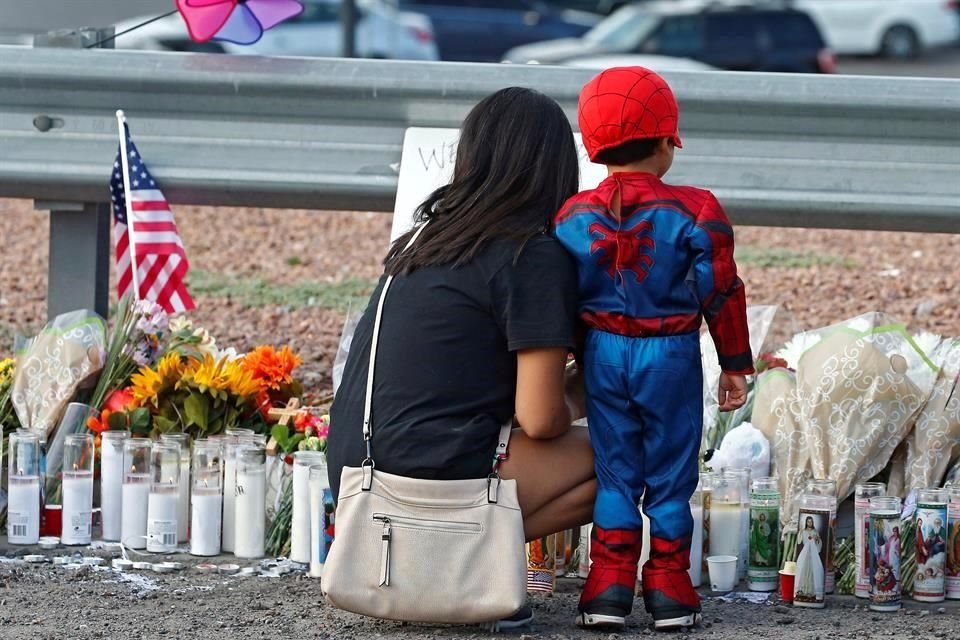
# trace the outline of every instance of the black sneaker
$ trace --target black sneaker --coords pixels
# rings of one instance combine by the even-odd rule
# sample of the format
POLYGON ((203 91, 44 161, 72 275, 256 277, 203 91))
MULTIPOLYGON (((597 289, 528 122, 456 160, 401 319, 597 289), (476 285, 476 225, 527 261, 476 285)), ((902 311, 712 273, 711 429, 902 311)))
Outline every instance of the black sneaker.
POLYGON ((582 628, 615 631, 622 630, 625 626, 625 618, 629 612, 619 607, 611 605, 594 604, 590 607, 590 611, 580 611, 577 616, 576 625, 582 628))
POLYGON ((524 605, 512 615, 492 623, 488 627, 489 631, 494 633, 512 630, 527 626, 534 620, 534 613, 532 609, 529 605, 524 605))

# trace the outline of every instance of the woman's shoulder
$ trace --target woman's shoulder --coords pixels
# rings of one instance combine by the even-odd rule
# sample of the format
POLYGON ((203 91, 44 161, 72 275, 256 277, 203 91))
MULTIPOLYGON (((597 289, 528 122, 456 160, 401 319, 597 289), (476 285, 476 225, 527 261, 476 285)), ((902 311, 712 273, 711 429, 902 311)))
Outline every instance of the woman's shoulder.
POLYGON ((559 279, 575 278, 575 264, 572 258, 559 242, 551 235, 541 234, 531 238, 521 245, 502 239, 495 242, 490 249, 496 263, 498 275, 510 277, 541 277, 546 273, 554 274, 559 279))

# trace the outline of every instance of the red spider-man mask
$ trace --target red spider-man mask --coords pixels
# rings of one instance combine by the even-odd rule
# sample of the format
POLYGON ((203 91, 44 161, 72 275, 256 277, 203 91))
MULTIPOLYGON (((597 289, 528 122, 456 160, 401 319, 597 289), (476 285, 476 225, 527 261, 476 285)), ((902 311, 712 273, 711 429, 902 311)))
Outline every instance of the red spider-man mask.
POLYGON ((620 67, 605 70, 591 80, 580 93, 578 117, 584 144, 591 160, 595 160, 597 155, 603 150, 613 148, 631 140, 669 137, 677 148, 682 147, 678 129, 679 115, 677 103, 674 94, 664 79, 651 70, 641 67, 620 67))

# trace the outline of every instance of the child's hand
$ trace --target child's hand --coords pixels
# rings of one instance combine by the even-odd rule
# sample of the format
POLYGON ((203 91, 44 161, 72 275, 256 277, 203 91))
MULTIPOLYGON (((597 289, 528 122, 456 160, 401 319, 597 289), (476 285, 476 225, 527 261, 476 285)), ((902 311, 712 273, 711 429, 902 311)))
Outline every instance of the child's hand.
POLYGON ((745 404, 747 397, 747 386, 746 377, 742 375, 733 375, 721 373, 719 384, 719 390, 718 394, 719 408, 720 412, 727 412, 740 408, 745 404))

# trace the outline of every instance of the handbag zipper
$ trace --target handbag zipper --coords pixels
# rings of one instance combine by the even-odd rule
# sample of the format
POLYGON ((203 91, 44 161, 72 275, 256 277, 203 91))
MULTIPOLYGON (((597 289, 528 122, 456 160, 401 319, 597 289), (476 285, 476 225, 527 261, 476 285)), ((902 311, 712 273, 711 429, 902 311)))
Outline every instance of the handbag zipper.
POLYGON ((480 523, 472 522, 444 521, 394 515, 382 513, 373 513, 373 520, 380 522, 388 523, 397 528, 419 529, 452 533, 479 533, 483 530, 480 523))
POLYGON ((381 537, 381 566, 379 587, 389 586, 390 580, 390 546, 392 534, 391 522, 389 518, 382 518, 383 526, 381 537))

